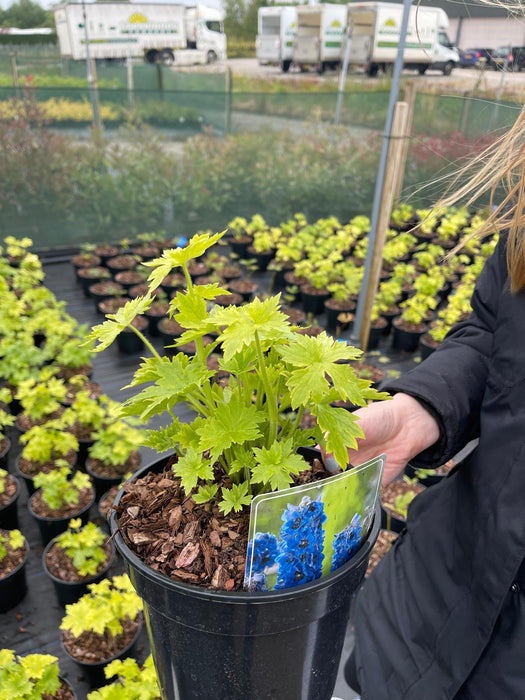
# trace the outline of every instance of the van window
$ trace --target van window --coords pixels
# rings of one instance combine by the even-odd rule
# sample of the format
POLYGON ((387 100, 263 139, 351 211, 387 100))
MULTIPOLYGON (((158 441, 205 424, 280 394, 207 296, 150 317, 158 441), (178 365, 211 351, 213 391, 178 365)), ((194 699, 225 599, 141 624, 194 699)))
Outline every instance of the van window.
POLYGON ((220 21, 209 21, 209 20, 205 22, 205 24, 207 29, 214 32, 222 33, 222 25, 220 21))
POLYGON ((440 31, 438 34, 438 40, 439 44, 448 48, 452 48, 453 46, 446 32, 440 31))

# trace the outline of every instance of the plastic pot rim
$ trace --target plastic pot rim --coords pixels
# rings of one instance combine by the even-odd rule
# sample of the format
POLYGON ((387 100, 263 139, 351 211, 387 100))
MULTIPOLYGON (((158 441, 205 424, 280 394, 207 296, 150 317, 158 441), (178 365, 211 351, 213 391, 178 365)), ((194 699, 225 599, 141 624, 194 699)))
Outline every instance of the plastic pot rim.
MULTIPOLYGON (((110 531, 117 550, 128 564, 139 570, 142 576, 152 582, 166 589, 175 589, 181 594, 200 599, 212 598, 217 601, 233 604, 245 605, 246 603, 257 604, 263 604, 287 600, 312 591, 331 587, 335 582, 344 577, 349 569, 357 568, 360 563, 369 556, 381 527, 380 502, 378 498, 375 509, 374 518, 367 537, 357 552, 352 556, 350 560, 333 572, 307 583, 282 590, 265 592, 257 591, 232 591, 214 590, 199 586, 177 581, 147 566, 126 544, 118 528, 117 515, 115 509, 124 493, 123 489, 119 489, 109 516, 110 531)), ((152 463, 143 467, 134 474, 129 480, 141 477, 161 460, 157 460, 152 463)))
POLYGON ((49 570, 46 563, 46 555, 53 545, 56 544, 57 537, 54 537, 45 547, 42 554, 42 564, 45 574, 53 581, 65 586, 86 585, 109 569, 115 560, 116 554, 116 550, 113 541, 108 538, 111 550, 110 553, 110 557, 107 563, 100 572, 90 576, 84 580, 74 581, 67 581, 54 576, 49 570))
POLYGON ((92 497, 89 503, 77 512, 68 516, 51 517, 47 517, 41 516, 34 512, 31 506, 31 503, 34 497, 39 493, 40 489, 39 489, 28 499, 27 506, 30 513, 34 518, 41 520, 45 522, 52 523, 61 521, 68 520, 79 517, 89 510, 94 503, 96 499, 95 490, 91 485, 92 497))
POLYGON ((24 558, 20 564, 16 568, 9 572, 9 574, 2 576, 0 573, 0 584, 4 582, 9 580, 9 578, 17 573, 24 567, 27 562, 29 556, 30 550, 30 546, 28 542, 26 537, 24 535, 24 539, 26 550, 24 558))

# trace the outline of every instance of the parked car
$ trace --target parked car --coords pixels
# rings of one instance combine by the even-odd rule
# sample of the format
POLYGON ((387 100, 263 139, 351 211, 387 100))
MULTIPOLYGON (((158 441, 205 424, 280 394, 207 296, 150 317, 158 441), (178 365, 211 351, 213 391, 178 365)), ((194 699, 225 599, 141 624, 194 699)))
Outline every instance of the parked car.
POLYGON ((486 66, 492 68, 494 65, 493 55, 494 53, 494 49, 488 48, 470 48, 460 52, 460 56, 459 63, 460 67, 477 67, 482 68, 486 66))
POLYGON ((525 69, 525 46, 515 47, 508 47, 499 47, 494 53, 494 70, 505 68, 510 71, 518 72, 525 69))

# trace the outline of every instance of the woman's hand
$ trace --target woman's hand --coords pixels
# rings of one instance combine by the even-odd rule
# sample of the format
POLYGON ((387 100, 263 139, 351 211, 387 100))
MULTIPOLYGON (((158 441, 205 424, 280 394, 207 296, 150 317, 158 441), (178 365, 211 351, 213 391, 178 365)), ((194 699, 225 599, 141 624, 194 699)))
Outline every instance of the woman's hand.
POLYGON ((382 453, 386 453, 386 462, 383 475, 383 484, 389 483, 403 470, 408 461, 423 450, 431 446, 439 439, 440 431, 437 421, 416 399, 406 394, 398 393, 390 400, 373 403, 354 412, 359 418, 359 423, 366 437, 358 441, 358 450, 349 450, 349 462, 354 465, 358 465, 382 453))

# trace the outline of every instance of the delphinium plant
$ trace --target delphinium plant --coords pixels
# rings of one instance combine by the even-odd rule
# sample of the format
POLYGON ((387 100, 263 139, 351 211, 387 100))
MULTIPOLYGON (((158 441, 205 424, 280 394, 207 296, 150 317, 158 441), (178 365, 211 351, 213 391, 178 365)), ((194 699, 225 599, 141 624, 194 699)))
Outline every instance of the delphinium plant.
POLYGON ((139 666, 135 659, 129 658, 122 660, 117 659, 106 666, 104 671, 108 681, 116 676, 116 680, 98 689, 88 693, 88 700, 160 700, 160 690, 151 654, 145 661, 143 667, 139 666))
MULTIPOLYGON (((25 656, 16 656, 14 651, 7 649, 0 649, 0 700, 52 700, 61 687, 62 683, 59 677, 58 657, 46 654, 29 654, 25 656)), ((73 698, 73 694, 60 696, 73 698)))
MULTIPOLYGON (((256 300, 243 306, 223 308, 212 305, 213 299, 224 292, 215 285, 195 285, 187 272, 188 261, 201 255, 222 236, 195 235, 186 248, 165 251, 162 257, 147 263, 152 269, 149 282, 152 290, 174 268, 182 268, 188 288, 177 293, 171 303, 171 313, 185 330, 178 343, 195 340, 196 352, 192 358, 180 353, 170 357, 160 355, 138 329, 152 356, 143 359, 131 383, 135 387, 145 386, 124 404, 124 412, 147 420, 153 416, 168 412, 170 423, 167 427, 149 431, 145 444, 161 452, 170 449, 175 450, 176 460, 173 469, 185 493, 197 504, 211 503, 219 515, 239 513, 249 506, 255 494, 289 487, 298 473, 311 469, 297 448, 318 444, 333 454, 342 469, 347 467, 347 448, 355 445, 362 433, 353 414, 332 405, 335 400, 349 400, 362 407, 368 400, 387 397, 370 388, 370 382, 357 378, 352 368, 343 361, 359 358, 361 352, 322 333, 315 338, 298 334, 281 311, 279 296, 256 300), (218 347, 223 351, 218 366, 229 373, 229 382, 225 385, 214 383, 215 371, 208 369, 207 357, 218 347), (178 419, 171 407, 184 400, 198 415, 191 423, 185 424, 178 419), (305 410, 316 417, 314 428, 302 429, 298 426, 305 410), (211 332, 217 339, 205 346, 201 338, 211 332)), ((91 332, 99 351, 107 348, 124 328, 130 327, 135 315, 144 313, 153 299, 147 295, 130 302, 91 332)))

